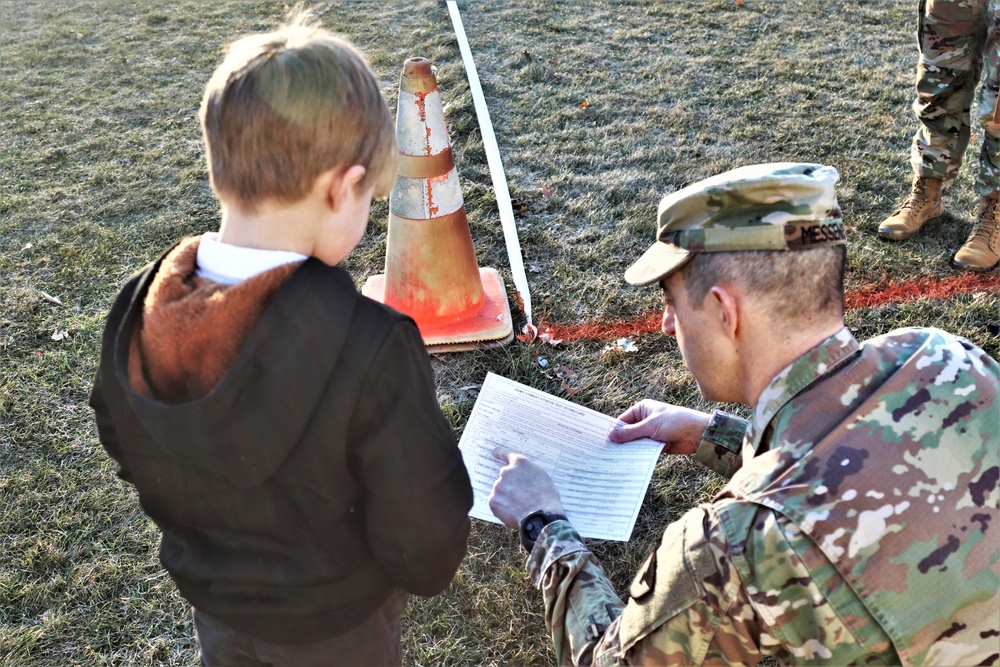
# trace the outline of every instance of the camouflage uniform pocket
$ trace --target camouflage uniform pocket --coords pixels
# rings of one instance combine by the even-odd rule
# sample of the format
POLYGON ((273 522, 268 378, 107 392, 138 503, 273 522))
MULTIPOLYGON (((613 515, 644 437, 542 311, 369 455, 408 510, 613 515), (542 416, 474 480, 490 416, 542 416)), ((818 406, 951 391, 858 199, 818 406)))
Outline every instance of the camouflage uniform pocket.
POLYGON ((702 508, 694 508, 681 519, 668 527, 659 546, 646 560, 637 574, 630 588, 630 597, 620 620, 619 635, 621 650, 626 653, 639 642, 648 638, 657 648, 669 653, 696 654, 698 638, 687 633, 664 633, 659 630, 664 623, 698 603, 706 594, 703 581, 718 576, 716 565, 705 538, 703 523, 705 512, 702 508))

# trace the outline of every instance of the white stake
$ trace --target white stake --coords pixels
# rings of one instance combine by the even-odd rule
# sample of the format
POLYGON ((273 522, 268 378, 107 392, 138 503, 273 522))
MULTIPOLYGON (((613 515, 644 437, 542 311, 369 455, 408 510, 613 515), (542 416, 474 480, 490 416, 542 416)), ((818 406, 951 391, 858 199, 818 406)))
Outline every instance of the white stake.
POLYGON ((522 301, 527 323, 525 331, 533 330, 531 300, 512 208, 507 181, 488 109, 486 105, 477 71, 459 11, 454 0, 448 0, 447 4, 465 66, 491 175, 515 287, 522 301))

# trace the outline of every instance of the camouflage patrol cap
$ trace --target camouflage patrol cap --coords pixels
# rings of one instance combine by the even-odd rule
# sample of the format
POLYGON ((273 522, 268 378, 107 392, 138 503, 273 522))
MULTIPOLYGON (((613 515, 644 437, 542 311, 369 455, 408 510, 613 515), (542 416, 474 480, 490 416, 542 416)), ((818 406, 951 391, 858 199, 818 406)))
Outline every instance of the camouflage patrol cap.
POLYGON ((625 280, 634 285, 646 285, 658 282, 680 268, 697 252, 717 252, 805 250, 844 243, 844 227, 834 188, 839 176, 835 168, 818 164, 798 163, 771 163, 741 167, 698 182, 664 197, 658 207, 657 241, 625 273, 625 280))

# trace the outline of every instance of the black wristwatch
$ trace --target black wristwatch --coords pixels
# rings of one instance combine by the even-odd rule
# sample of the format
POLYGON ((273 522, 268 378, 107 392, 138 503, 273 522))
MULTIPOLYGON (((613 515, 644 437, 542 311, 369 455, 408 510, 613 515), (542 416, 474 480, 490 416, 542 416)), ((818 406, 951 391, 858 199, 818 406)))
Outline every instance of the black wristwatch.
POLYGON ((537 510, 527 515, 521 520, 519 532, 523 547, 530 553, 543 528, 550 523, 559 520, 567 520, 567 516, 562 514, 550 513, 541 510, 537 510))

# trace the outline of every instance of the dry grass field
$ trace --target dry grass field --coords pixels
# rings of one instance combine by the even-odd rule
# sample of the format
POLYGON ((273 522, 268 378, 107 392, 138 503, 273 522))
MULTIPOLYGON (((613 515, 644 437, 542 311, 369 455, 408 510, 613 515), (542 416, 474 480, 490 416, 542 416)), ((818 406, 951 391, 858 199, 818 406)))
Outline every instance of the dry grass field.
MULTIPOLYGON (((158 534, 139 509, 134 492, 118 481, 98 441, 87 401, 106 309, 122 282, 179 236, 217 228, 217 207, 208 185, 196 115, 202 89, 227 43, 240 34, 274 27, 288 7, 275 0, 0 0, 0 666, 195 665, 198 659, 189 609, 157 562, 158 534)), ((874 231, 907 189, 916 3, 897 0, 743 0, 508 0, 461 0, 462 12, 508 174, 538 324, 622 320, 650 313, 660 305, 657 290, 629 288, 620 275, 651 241, 656 204, 663 194, 731 167, 780 159, 836 165, 842 176, 838 191, 849 229, 849 289, 914 278, 944 279, 954 274, 947 262, 968 233, 977 202, 972 190, 974 142, 961 176, 948 194, 945 218, 905 244, 882 243, 874 231)), ((412 602, 404 619, 405 660, 412 665, 519 665, 552 663, 538 595, 526 582, 520 545, 508 530, 475 521, 467 558, 446 594, 412 602)), ((486 159, 459 51, 443 1, 343 0, 321 4, 324 23, 365 50, 393 109, 402 61, 411 54, 435 61, 480 264, 510 275, 486 159)), ((672 341, 656 334, 636 336, 634 353, 606 357, 602 340, 512 346, 433 358, 440 403, 459 435, 486 371, 495 372, 613 415, 644 396, 704 407, 672 341), (551 369, 571 369, 569 386, 551 369)), ((859 340, 902 326, 937 326, 964 335, 996 357, 1000 354, 1000 297, 986 289, 941 300, 918 299, 847 312, 859 340)), ((620 591, 667 523, 720 488, 720 481, 686 460, 661 460, 630 544, 593 543, 620 591)), ((358 282, 383 269, 387 205, 374 206, 368 235, 346 264, 358 282)))

